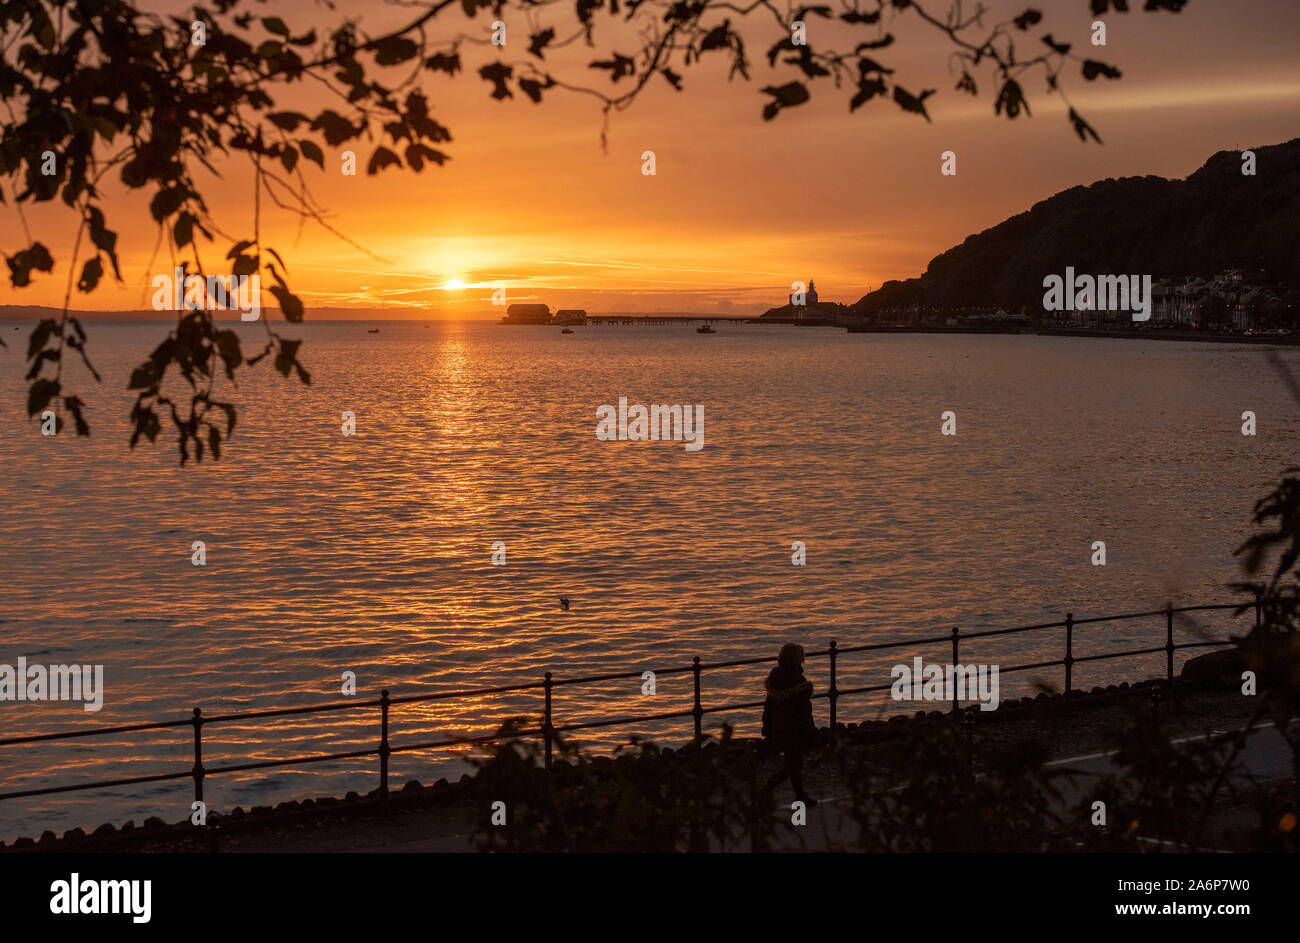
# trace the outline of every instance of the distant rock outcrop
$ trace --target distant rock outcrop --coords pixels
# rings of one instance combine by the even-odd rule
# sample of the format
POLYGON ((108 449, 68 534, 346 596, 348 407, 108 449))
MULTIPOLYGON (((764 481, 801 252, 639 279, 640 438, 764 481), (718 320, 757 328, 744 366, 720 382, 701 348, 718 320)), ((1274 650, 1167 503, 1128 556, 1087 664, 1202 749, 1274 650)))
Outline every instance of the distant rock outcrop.
POLYGON ((1186 180, 1170 180, 1156 176, 1112 178, 1058 193, 932 259, 923 277, 889 281, 851 306, 856 315, 869 316, 883 310, 914 305, 947 308, 1000 307, 1010 311, 1042 309, 1043 277, 1072 267, 1080 273, 1149 274, 1156 278, 1211 273, 1234 268, 1255 272, 1263 268, 1267 281, 1300 285, 1300 142, 1299 138, 1280 144, 1255 148, 1256 175, 1244 175, 1241 151, 1218 152, 1186 180))

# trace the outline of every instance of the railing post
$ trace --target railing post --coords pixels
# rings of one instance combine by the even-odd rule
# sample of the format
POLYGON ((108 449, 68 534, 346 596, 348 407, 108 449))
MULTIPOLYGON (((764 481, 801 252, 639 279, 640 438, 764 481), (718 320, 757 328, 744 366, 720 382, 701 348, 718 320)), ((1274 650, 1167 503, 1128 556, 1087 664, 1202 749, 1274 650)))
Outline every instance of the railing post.
POLYGON ((553 685, 552 672, 546 671, 544 678, 544 713, 543 732, 545 755, 545 770, 549 772, 552 768, 553 756, 552 702, 552 689, 553 685))
POLYGON ((1068 696, 1072 688, 1072 667, 1074 662, 1073 651, 1073 632, 1074 622, 1072 613, 1067 613, 1065 622, 1066 634, 1066 650, 1064 659, 1065 677, 1064 693, 1068 696))
POLYGON ((202 802, 204 798, 203 783, 205 772, 202 762, 202 741, 201 730, 203 721, 200 708, 196 707, 193 710, 193 717, 192 721, 194 733, 194 763, 192 774, 194 781, 194 787, 195 801, 202 802))
POLYGON ((390 698, 388 689, 382 689, 380 701, 381 711, 381 737, 379 747, 380 773, 380 798, 383 811, 387 813, 389 796, 388 779, 390 746, 389 741, 389 704, 390 698))
MULTIPOLYGON (((959 630, 957 626, 953 626, 951 637, 952 645, 952 655, 953 677, 956 678, 956 667, 959 661, 959 630)), ((955 715, 958 711, 957 685, 954 680, 953 689, 952 711, 955 715)))
POLYGON ((694 656, 693 663, 694 693, 693 715, 694 719, 694 740, 696 747, 700 746, 702 739, 702 717, 703 713, 701 699, 701 668, 699 656, 694 656))
POLYGON ((1166 622, 1167 636, 1166 643, 1167 669, 1167 680, 1170 685, 1171 693, 1174 676, 1174 651, 1173 624, 1173 609, 1172 602, 1167 602, 1166 609, 1166 622))
POLYGON ((829 718, 830 734, 833 739, 836 735, 838 690, 836 685, 837 671, 837 643, 836 639, 831 639, 829 646, 829 686, 828 690, 829 708, 829 718))

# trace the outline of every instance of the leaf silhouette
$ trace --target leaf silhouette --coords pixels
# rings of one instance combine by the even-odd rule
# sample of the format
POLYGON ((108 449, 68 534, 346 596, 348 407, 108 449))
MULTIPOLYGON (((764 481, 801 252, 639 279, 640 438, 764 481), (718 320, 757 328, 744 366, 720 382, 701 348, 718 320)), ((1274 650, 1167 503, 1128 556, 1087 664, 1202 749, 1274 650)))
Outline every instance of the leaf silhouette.
POLYGON ((505 83, 513 74, 513 68, 499 61, 483 67, 479 71, 480 76, 494 85, 492 97, 499 100, 514 97, 505 83))
POLYGON ((1042 13, 1034 8, 1027 9, 1013 20, 1014 25, 1019 29, 1023 31, 1036 24, 1042 20, 1042 13))
POLYGON ((1007 79, 1002 88, 995 103, 995 114, 1000 114, 1005 110, 1007 116, 1010 120, 1018 117, 1022 106, 1026 114, 1031 114, 1028 103, 1023 96, 1023 92, 1018 82, 1013 79, 1007 79))
POLYGON ((878 78, 869 79, 864 77, 859 82, 858 91, 850 102, 850 112, 854 111, 863 104, 877 95, 885 94, 886 88, 884 81, 878 78))
POLYGON ((461 69, 460 55, 454 51, 449 53, 437 53, 425 60, 424 68, 433 71, 443 71, 452 76, 461 69))
POLYGON ((1102 143, 1096 131, 1071 107, 1069 110, 1069 119, 1080 139, 1086 142, 1089 135, 1098 143, 1102 143))
POLYGON ((779 87, 769 86, 760 90, 765 94, 773 96, 774 100, 765 105, 762 113, 764 120, 772 120, 782 108, 795 106, 806 102, 810 99, 810 95, 806 87, 800 82, 793 82, 779 87))
POLYGON ((552 27, 547 29, 531 36, 531 40, 528 49, 529 53, 543 59, 543 49, 555 39, 555 31, 552 27))
POLYGON ((893 91, 894 102, 903 110, 920 114, 929 122, 931 120, 924 106, 924 100, 935 93, 934 89, 923 90, 919 96, 915 96, 895 84, 893 91))
POLYGON ((1101 61, 1089 59, 1084 62, 1082 68, 1082 73, 1085 79, 1089 81, 1094 81, 1100 74, 1110 79, 1117 79, 1121 77, 1120 70, 1101 61))
POLYGON ((1059 43, 1054 40, 1052 34, 1048 34, 1042 37, 1043 42, 1059 54, 1064 55, 1068 54, 1073 45, 1066 43, 1059 43))
POLYGON ((613 58, 609 60, 594 61, 589 64, 589 68, 610 70, 611 74, 611 82, 617 82, 623 77, 635 74, 635 62, 632 58, 615 53, 613 58))

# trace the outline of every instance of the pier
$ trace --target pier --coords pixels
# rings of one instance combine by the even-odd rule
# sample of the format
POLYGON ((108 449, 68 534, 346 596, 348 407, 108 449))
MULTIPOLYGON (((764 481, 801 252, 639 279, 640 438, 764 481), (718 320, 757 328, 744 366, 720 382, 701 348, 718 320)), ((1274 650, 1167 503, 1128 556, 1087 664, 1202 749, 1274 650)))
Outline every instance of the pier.
POLYGON ((745 323, 755 320, 750 316, 654 315, 608 315, 587 315, 587 323, 595 325, 652 325, 706 323, 745 323))

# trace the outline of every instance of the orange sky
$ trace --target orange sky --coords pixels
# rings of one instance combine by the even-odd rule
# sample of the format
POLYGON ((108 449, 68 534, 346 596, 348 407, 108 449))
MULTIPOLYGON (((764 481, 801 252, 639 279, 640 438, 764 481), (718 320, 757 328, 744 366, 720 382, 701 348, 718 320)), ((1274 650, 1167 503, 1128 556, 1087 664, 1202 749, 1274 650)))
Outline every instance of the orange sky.
MULTIPOLYGON (((591 98, 552 90, 540 107, 523 97, 495 102, 475 70, 492 56, 472 51, 457 78, 423 73, 435 116, 452 130, 451 159, 443 168, 343 177, 337 156, 326 154, 326 172, 308 164, 307 180, 336 227, 380 259, 264 205, 263 238, 288 260, 292 286, 311 306, 402 307, 439 316, 496 317, 487 283, 505 280, 509 299, 601 311, 751 311, 782 303, 792 280, 813 276, 824 299, 851 302, 886 279, 915 276, 944 249, 1068 186, 1123 174, 1187 175, 1216 150, 1274 143, 1300 135, 1300 62, 1295 55, 1300 5, 1292 0, 1192 0, 1182 13, 1110 15, 1107 48, 1089 46, 1087 0, 1037 2, 1048 19, 1028 34, 1031 47, 1044 31, 1124 70, 1122 81, 1090 83, 1069 74, 1066 90, 1106 143, 1085 145, 1069 130, 1061 100, 1045 95, 1037 78, 1025 83, 1034 117, 1010 122, 993 116, 991 75, 982 73, 979 100, 952 90, 943 41, 907 16, 890 26, 900 42, 878 55, 912 91, 934 86, 929 122, 877 101, 849 115, 846 91, 819 80, 811 102, 763 122, 761 87, 795 79, 790 66, 769 71, 763 51, 778 38, 775 23, 750 18, 752 82, 727 82, 722 57, 685 72, 685 93, 655 80, 631 109, 612 117, 608 153, 600 151, 600 111, 591 98), (940 176, 940 153, 957 152, 958 176, 940 176), (641 174, 641 152, 656 151, 657 176, 641 174), (471 287, 446 291, 451 279, 471 287)), ((170 269, 165 255, 148 268, 155 239, 143 195, 108 190, 109 226, 118 229, 125 285, 106 282, 91 296, 74 295, 73 307, 107 309, 147 308, 149 279, 170 269)), ((223 180, 204 178, 208 202, 227 233, 252 233, 251 176, 242 157, 222 165, 223 180)), ((26 209, 29 228, 66 264, 76 222, 60 205, 26 209)), ((61 305, 67 273, 62 265, 26 290, 3 289, 3 303, 61 305)), ((584 64, 595 55, 580 46, 548 58, 557 75, 594 84, 603 80, 584 64)), ((337 7, 375 32, 411 12, 340 0, 337 7)), ((323 24, 338 16, 304 0, 274 6, 290 22, 323 24)), ((509 15, 506 58, 523 58, 528 23, 509 15)), ((817 47, 822 28, 854 43, 871 32, 812 19, 809 39, 817 47)), ((489 27, 484 15, 472 27, 458 11, 433 36, 489 27)), ((1015 15, 1027 4, 988 0, 997 14, 1015 15)), ((0 207, 15 250, 13 205, 0 207)), ((614 32, 600 50, 631 48, 614 32)), ((284 100, 284 106, 322 107, 323 100, 284 100)))

